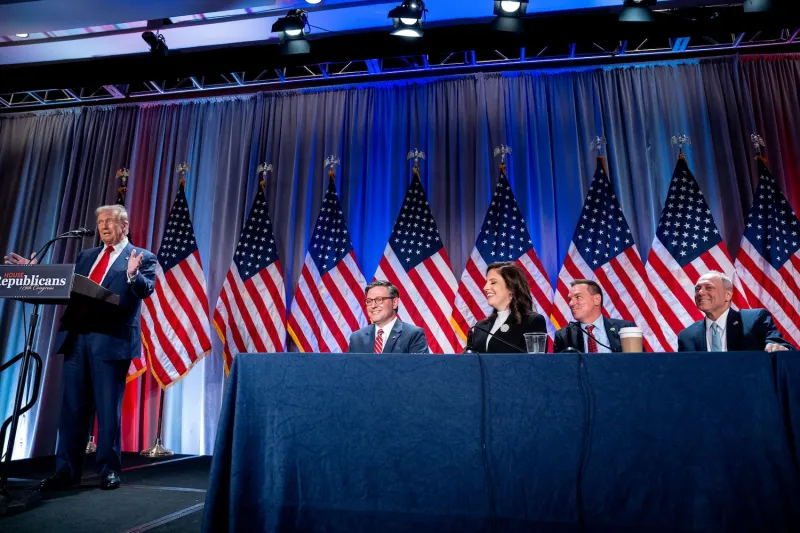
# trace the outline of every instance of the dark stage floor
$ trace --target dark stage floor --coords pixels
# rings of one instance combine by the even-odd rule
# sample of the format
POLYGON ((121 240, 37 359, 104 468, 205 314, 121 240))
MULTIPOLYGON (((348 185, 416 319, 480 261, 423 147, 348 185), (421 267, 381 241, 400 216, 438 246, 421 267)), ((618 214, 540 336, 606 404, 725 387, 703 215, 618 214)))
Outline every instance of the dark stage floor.
MULTIPOLYGON (((210 456, 175 456, 163 459, 149 459, 133 453, 123 455, 122 487, 113 491, 99 490, 99 478, 94 472, 94 455, 88 455, 83 478, 79 486, 70 490, 43 494, 41 504, 30 510, 0 518, 0 531, 27 532, 109 532, 199 532, 211 460, 210 456)), ((47 457, 12 462, 10 466, 10 487, 13 494, 18 495, 37 486, 39 481, 54 472, 55 457, 47 457)))

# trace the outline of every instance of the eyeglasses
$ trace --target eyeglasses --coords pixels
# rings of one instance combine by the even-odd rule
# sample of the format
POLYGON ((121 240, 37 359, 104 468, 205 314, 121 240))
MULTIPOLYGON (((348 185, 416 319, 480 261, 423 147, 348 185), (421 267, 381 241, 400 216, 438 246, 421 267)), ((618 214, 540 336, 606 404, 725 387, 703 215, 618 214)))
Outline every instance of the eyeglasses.
POLYGON ((376 297, 374 298, 368 298, 364 300, 365 305, 369 306, 373 304, 374 303, 378 305, 382 305, 385 300, 391 300, 395 298, 391 297, 376 297))

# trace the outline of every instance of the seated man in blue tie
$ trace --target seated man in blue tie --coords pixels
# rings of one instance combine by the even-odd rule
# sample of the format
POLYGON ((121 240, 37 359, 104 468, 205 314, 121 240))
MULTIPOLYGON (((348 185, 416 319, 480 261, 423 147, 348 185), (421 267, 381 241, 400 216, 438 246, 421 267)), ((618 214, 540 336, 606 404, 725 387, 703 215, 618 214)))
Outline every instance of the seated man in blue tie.
POLYGON ((757 309, 737 311, 730 308, 733 294, 733 285, 731 279, 723 273, 716 271, 710 271, 699 278, 695 286, 695 302, 699 310, 705 314, 705 318, 689 326, 678 334, 678 352, 727 351, 754 351, 763 350, 770 352, 793 349, 791 345, 785 341, 775 325, 769 312, 764 309, 757 309))
POLYGON ((376 280, 367 285, 365 302, 370 320, 372 324, 353 333, 349 340, 348 353, 415 353, 420 354, 429 352, 428 344, 423 330, 413 325, 397 320, 397 312, 400 301, 398 289, 388 281, 382 280, 376 280))

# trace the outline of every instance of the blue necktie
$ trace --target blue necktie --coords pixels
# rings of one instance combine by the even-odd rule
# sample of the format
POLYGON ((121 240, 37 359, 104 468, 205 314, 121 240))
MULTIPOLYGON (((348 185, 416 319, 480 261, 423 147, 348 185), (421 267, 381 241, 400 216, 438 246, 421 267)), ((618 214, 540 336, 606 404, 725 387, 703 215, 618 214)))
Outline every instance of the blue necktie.
POLYGON ((722 352, 721 332, 721 328, 716 322, 711 325, 711 347, 710 351, 715 352, 722 352))

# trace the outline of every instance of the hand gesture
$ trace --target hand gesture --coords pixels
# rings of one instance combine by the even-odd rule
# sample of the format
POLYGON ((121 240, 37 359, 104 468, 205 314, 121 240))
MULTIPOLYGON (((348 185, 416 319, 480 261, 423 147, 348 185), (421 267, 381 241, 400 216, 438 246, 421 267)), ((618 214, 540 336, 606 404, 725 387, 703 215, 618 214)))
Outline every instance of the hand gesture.
POLYGON ((37 264, 39 259, 36 259, 36 252, 32 253, 30 259, 27 259, 11 251, 10 255, 4 256, 4 264, 26 265, 27 264, 37 264))
POLYGON ((128 259, 127 273, 129 278, 133 278, 137 274, 143 258, 143 251, 140 251, 138 257, 136 254, 136 250, 134 249, 128 259))
POLYGON ((769 353, 772 353, 778 351, 786 351, 789 349, 785 346, 774 343, 768 343, 765 347, 765 351, 769 353))

